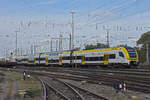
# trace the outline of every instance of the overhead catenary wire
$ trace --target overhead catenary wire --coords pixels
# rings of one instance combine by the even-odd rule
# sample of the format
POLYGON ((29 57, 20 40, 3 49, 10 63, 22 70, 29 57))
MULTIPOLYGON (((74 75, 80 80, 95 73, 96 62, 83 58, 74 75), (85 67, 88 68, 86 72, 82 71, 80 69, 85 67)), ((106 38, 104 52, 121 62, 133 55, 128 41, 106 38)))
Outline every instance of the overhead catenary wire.
MULTIPOLYGON (((128 13, 125 15, 118 16, 113 18, 107 19, 100 22, 97 22, 97 24, 101 24, 106 23, 111 21, 120 20, 120 19, 128 17, 138 13, 138 11, 133 12, 135 13, 128 13)), ((131 5, 127 5, 127 6, 121 9, 120 10, 119 8, 117 13, 122 12, 123 9, 124 11, 127 7, 128 9, 132 7, 131 5)), ((137 2, 131 2, 131 4, 135 4, 137 2)), ((105 19, 105 18, 104 17, 104 19, 105 19)), ((94 24, 93 23, 93 25, 94 25, 94 24)))
MULTIPOLYGON (((97 2, 98 6, 94 5, 97 7, 91 10, 86 12, 87 14, 86 15, 90 15, 89 14, 93 13, 97 10, 105 7, 110 6, 111 3, 111 5, 116 3, 121 2, 120 4, 125 2, 122 2, 122 0, 116 0, 112 0, 112 3, 108 2, 102 3, 103 2, 98 3, 97 2), (101 5, 100 6, 100 4, 101 4, 101 5)), ((82 16, 77 17, 78 19, 84 16, 86 16, 84 15, 80 15, 82 16)), ((123 0, 123 1, 127 1, 125 0, 123 0)))
MULTIPOLYGON (((115 19, 119 20, 117 19, 121 17, 122 16, 114 16, 112 17, 106 16, 103 17, 98 19, 98 17, 96 21, 89 23, 91 24, 87 23, 86 22, 83 26, 82 24, 83 27, 89 25, 87 26, 95 25, 95 23, 100 24, 102 24, 109 21, 114 21, 114 19, 115 19), (108 19, 108 17, 109 17, 109 18, 108 19), (101 22, 98 22, 99 21, 101 22)), ((128 7, 133 7, 130 5, 136 3, 132 1, 130 2, 126 2, 124 5, 123 3, 121 8, 121 5, 119 8, 115 7, 117 8, 110 8, 110 10, 111 12, 115 12, 117 14, 117 13, 122 12, 122 10, 130 8, 128 7), (117 11, 118 10, 118 12, 116 12, 114 11, 117 11), (120 8, 120 11, 119 10, 120 8)), ((108 10, 109 12, 109 9, 105 9, 108 10)))

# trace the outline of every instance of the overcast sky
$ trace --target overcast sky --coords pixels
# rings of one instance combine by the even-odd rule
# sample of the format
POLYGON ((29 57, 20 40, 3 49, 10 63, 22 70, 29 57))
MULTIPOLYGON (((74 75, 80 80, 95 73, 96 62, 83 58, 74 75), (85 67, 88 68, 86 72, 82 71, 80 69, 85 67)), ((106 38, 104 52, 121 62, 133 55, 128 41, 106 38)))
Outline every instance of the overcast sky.
MULTIPOLYGON (((71 16, 70 11, 76 11, 74 18, 75 18, 75 46, 77 47, 81 46, 82 49, 85 44, 94 44, 98 42, 101 43, 106 43, 106 30, 109 29, 110 45, 114 46, 122 44, 128 44, 129 46, 133 46, 137 45, 135 41, 139 39, 142 33, 146 32, 150 30, 150 0, 0 0, 0 38, 0 43, 1 49, 0 47, 1 57, 4 53, 4 50, 7 49, 11 50, 15 50, 15 31, 19 31, 18 34, 18 48, 22 48, 24 51, 30 48, 31 44, 42 45, 45 51, 49 50, 49 44, 43 41, 49 40, 47 39, 59 37, 60 33, 64 37, 68 38, 71 31, 71 16)), ((63 40, 63 48, 68 49, 68 39, 63 40)), ((55 41, 53 41, 53 49, 55 50, 55 41)))

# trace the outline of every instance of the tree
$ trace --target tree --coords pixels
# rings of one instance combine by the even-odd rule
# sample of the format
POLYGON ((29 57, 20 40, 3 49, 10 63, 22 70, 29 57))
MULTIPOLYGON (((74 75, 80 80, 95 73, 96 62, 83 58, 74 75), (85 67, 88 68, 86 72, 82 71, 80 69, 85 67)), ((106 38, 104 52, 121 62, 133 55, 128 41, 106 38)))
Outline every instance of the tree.
POLYGON ((123 44, 115 46, 116 47, 123 47, 128 45, 126 44, 123 44))
POLYGON ((108 46, 104 44, 100 43, 95 44, 97 45, 91 45, 93 44, 87 45, 85 45, 85 50, 88 50, 101 48, 107 48, 108 46))
POLYGON ((77 47, 73 49, 76 51, 80 50, 80 47, 77 47))
MULTIPOLYGON (((143 34, 142 35, 138 41, 137 40, 137 44, 144 44, 141 46, 142 47, 137 50, 138 51, 139 59, 139 60, 142 64, 143 63, 146 61, 146 45, 143 43, 149 42, 150 42, 150 31, 148 32, 147 32, 143 34)), ((149 47, 147 48, 150 48, 150 43, 149 43, 149 47)), ((150 54, 149 55, 150 57, 150 54)))
POLYGON ((150 41, 150 31, 148 32, 147 32, 143 34, 142 35, 138 41, 137 40, 137 44, 143 44, 143 42, 150 41))

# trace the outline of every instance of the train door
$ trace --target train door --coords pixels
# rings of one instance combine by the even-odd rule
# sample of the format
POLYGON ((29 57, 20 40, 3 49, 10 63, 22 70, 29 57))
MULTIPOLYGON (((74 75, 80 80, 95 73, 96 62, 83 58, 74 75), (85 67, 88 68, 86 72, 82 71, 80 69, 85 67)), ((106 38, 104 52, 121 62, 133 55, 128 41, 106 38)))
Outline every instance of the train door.
POLYGON ((108 53, 104 53, 104 65, 108 65, 109 62, 108 59, 109 58, 108 55, 109 57, 108 53))
POLYGON ((45 59, 45 65, 48 66, 48 56, 46 56, 45 59))
POLYGON ((36 57, 34 57, 34 65, 36 65, 36 57))
POLYGON ((84 54, 82 55, 81 64, 84 65, 85 63, 85 55, 84 54))
POLYGON ((61 67, 62 63, 62 56, 59 56, 59 64, 61 67))

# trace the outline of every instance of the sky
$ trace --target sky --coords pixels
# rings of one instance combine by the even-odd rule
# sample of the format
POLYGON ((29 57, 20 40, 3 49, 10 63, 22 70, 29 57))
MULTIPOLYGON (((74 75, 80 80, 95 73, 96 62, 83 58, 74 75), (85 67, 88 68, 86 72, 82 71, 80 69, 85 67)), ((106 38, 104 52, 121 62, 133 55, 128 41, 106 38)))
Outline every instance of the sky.
MULTIPOLYGON (((130 46, 136 46, 136 42, 144 32, 150 31, 150 8, 149 3, 150 5, 150 0, 0 0, 0 47, 1 45, 0 52, 0 56, 6 55, 6 50, 8 54, 9 53, 15 50, 16 44, 16 30, 17 34, 18 53, 29 53, 32 44, 37 47, 37 51, 44 51, 46 52, 50 50, 50 38, 59 38, 60 34, 64 37, 62 44, 63 50, 67 50, 69 46, 69 42, 68 38, 71 33, 71 11, 75 12, 74 16, 75 30, 75 47, 80 47, 82 50, 84 47, 84 45, 91 44, 102 43, 106 44, 107 31, 108 29, 109 35, 110 45, 111 47, 123 44, 127 44, 130 46)), ((53 39, 53 50, 56 50, 56 43, 59 41, 53 39)))

